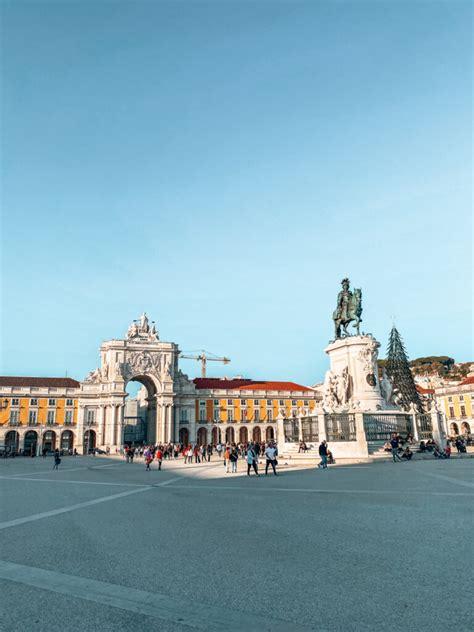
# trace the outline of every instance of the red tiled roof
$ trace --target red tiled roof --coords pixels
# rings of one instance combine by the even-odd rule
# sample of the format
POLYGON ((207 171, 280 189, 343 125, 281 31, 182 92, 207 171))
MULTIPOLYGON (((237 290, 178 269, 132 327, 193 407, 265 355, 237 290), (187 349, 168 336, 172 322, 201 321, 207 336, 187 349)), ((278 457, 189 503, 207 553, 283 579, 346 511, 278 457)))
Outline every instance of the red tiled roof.
POLYGON ((436 390, 432 389, 427 389, 418 385, 416 385, 416 390, 417 388, 418 393, 423 394, 434 394, 436 390))
POLYGON ((312 392, 312 390, 308 387, 297 384, 293 382, 263 381, 243 379, 201 378, 196 378, 193 381, 197 389, 240 390, 263 390, 267 391, 271 390, 284 391, 305 391, 312 392))
POLYGON ((54 387, 73 388, 77 388, 81 385, 79 382, 71 378, 55 378, 27 377, 23 376, 19 377, 11 376, 0 376, 0 386, 17 387, 54 387))
POLYGON ((462 381, 460 385, 462 386, 472 384, 474 384, 474 376, 469 376, 471 377, 467 377, 464 381, 462 381))

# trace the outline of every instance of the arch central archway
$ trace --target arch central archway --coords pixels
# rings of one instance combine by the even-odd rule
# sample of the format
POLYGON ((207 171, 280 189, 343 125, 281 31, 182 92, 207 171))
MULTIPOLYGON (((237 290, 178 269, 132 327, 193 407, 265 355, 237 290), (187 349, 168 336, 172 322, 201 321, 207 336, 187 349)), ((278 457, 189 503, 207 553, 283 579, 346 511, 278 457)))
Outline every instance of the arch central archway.
POLYGON ((157 406, 157 398, 158 386, 154 379, 146 375, 138 375, 129 380, 125 386, 126 396, 123 423, 123 429, 122 444, 136 446, 149 444, 153 444, 157 443, 156 430, 157 406))

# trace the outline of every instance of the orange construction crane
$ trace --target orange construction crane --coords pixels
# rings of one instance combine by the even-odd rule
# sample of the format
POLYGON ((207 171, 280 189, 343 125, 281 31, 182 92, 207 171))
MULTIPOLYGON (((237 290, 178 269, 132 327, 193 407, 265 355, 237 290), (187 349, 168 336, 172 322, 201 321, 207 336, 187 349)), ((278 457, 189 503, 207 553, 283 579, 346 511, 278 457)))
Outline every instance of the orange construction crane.
POLYGON ((193 359, 201 362, 201 372, 202 378, 206 378, 206 366, 208 361, 218 361, 227 364, 231 362, 230 358, 224 357, 219 357, 211 353, 204 350, 200 350, 198 355, 180 354, 180 358, 185 359, 193 359))

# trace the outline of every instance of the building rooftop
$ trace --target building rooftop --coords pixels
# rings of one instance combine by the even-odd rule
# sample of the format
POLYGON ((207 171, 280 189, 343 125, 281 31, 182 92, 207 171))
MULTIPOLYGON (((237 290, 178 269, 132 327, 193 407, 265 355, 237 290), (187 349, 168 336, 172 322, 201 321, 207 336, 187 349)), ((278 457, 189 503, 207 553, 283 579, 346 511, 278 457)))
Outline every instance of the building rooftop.
POLYGON ((17 387, 54 387, 73 388, 77 388, 80 386, 80 382, 71 378, 44 377, 10 376, 0 376, 0 386, 17 387))
POLYGON ((474 376, 469 376, 463 381, 462 381, 460 385, 463 386, 471 384, 474 384, 474 376))
POLYGON ((193 381, 197 389, 222 390, 253 390, 276 391, 292 391, 313 392, 312 388, 292 382, 271 381, 243 379, 237 378, 233 379, 221 378, 195 378, 193 381))

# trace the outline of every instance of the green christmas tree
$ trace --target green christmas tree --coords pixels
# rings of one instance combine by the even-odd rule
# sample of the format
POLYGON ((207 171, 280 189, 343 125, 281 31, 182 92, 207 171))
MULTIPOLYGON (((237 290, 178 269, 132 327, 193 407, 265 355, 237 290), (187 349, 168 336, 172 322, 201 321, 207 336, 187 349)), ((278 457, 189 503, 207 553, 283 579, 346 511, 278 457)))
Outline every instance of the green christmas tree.
POLYGON ((412 373, 410 369, 409 362, 403 342, 399 333, 394 325, 390 333, 387 354, 387 358, 385 368, 386 372, 392 383, 396 401, 403 409, 408 410, 413 404, 420 414, 424 411, 421 399, 416 387, 412 373))

